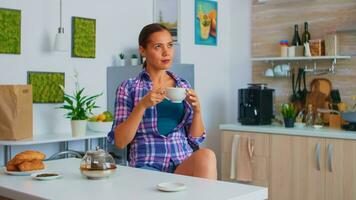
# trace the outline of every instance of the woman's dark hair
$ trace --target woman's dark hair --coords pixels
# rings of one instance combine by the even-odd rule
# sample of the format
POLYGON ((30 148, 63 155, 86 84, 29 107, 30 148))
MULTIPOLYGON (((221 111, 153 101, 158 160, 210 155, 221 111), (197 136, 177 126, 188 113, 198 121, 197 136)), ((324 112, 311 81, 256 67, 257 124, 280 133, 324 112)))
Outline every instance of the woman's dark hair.
MULTIPOLYGON (((139 36, 138 41, 140 46, 144 47, 145 49, 149 41, 150 36, 154 33, 166 30, 167 31, 170 33, 168 28, 163 25, 156 23, 151 23, 153 24, 149 24, 144 27, 143 28, 140 33, 139 36)), ((146 60, 143 65, 143 68, 147 67, 146 66, 146 60)))

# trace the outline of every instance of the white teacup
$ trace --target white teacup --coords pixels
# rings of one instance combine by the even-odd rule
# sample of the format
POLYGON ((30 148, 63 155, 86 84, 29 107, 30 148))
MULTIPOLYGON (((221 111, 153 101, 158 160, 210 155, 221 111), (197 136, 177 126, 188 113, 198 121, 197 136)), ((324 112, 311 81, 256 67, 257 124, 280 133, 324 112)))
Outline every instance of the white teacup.
POLYGON ((268 77, 273 77, 274 75, 273 69, 269 68, 265 71, 265 76, 268 77))
POLYGON ((281 65, 276 65, 273 70, 274 71, 274 75, 279 76, 281 76, 283 72, 282 69, 281 65))
POLYGON ((173 103, 180 103, 185 99, 186 95, 186 90, 185 88, 173 87, 169 87, 167 88, 166 89, 166 98, 170 100, 173 103))

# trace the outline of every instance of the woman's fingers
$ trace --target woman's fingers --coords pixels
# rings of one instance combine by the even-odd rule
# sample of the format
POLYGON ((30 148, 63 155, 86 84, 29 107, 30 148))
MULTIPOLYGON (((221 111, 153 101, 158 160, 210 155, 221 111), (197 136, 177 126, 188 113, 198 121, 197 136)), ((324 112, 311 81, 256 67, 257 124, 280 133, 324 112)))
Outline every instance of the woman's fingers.
POLYGON ((153 106, 162 101, 165 97, 162 93, 163 92, 158 91, 154 91, 156 92, 152 92, 150 96, 150 99, 153 104, 152 106, 153 106))
POLYGON ((192 101, 197 101, 197 97, 195 96, 189 96, 188 98, 192 101))
POLYGON ((154 93, 160 95, 165 95, 166 91, 165 93, 165 89, 162 88, 158 88, 151 91, 154 93))
POLYGON ((187 89, 187 98, 186 98, 187 100, 191 105, 195 111, 199 111, 200 110, 200 106, 198 97, 194 90, 190 89, 187 89))

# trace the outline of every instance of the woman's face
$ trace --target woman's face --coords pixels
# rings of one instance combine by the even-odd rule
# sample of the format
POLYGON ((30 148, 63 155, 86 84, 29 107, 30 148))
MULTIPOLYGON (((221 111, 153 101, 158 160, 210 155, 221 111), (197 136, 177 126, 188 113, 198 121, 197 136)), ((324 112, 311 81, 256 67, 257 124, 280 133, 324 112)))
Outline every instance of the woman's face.
POLYGON ((164 30, 162 31, 153 33, 149 38, 147 43, 146 48, 140 46, 140 53, 144 56, 146 57, 147 67, 152 67, 156 69, 161 69, 159 70, 168 69, 172 64, 174 51, 173 46, 173 41, 171 35, 168 31, 164 30))

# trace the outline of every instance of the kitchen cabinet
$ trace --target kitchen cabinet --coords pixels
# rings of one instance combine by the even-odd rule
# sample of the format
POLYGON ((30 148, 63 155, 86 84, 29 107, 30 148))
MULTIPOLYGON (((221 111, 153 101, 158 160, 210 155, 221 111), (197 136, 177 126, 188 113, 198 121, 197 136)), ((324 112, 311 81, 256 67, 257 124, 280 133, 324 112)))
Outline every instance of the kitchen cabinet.
POLYGON ((311 137, 299 137, 293 136, 271 135, 271 158, 270 162, 271 166, 270 177, 270 198, 273 200, 285 199, 322 200, 349 200, 356 199, 356 191, 352 188, 356 188, 356 142, 351 140, 317 138, 311 137))
POLYGON ((326 200, 352 200, 356 199, 356 142, 349 140, 344 140, 326 139, 325 147, 326 157, 326 161, 325 165, 326 169, 325 171, 326 175, 326 191, 326 200))
POLYGON ((269 200, 325 200, 352 200, 356 199, 356 162, 356 141, 350 139, 302 136, 277 133, 265 133, 258 131, 254 132, 244 131, 233 131, 223 130, 222 134, 221 147, 222 158, 221 159, 221 178, 225 181, 232 181, 230 178, 231 154, 232 141, 235 134, 251 136, 255 141, 255 153, 252 161, 253 169, 253 180, 250 184, 261 186, 269 187, 269 200))
POLYGON ((222 158, 221 167, 221 176, 222 180, 229 181, 233 181, 230 179, 231 161, 231 153, 233 138, 235 134, 242 136, 246 136, 251 137, 254 144, 254 151, 253 156, 251 161, 252 165, 253 177, 251 184, 255 185, 260 186, 268 187, 268 182, 269 176, 268 178, 269 164, 269 135, 265 134, 252 133, 246 132, 224 131, 222 135, 221 145, 222 149, 221 154, 222 158))
POLYGON ((271 158, 270 162, 271 166, 270 175, 270 199, 275 200, 286 200, 284 199, 293 200, 324 200, 325 176, 323 175, 325 172, 325 143, 324 139, 308 137, 289 136, 281 135, 271 135, 271 158))

